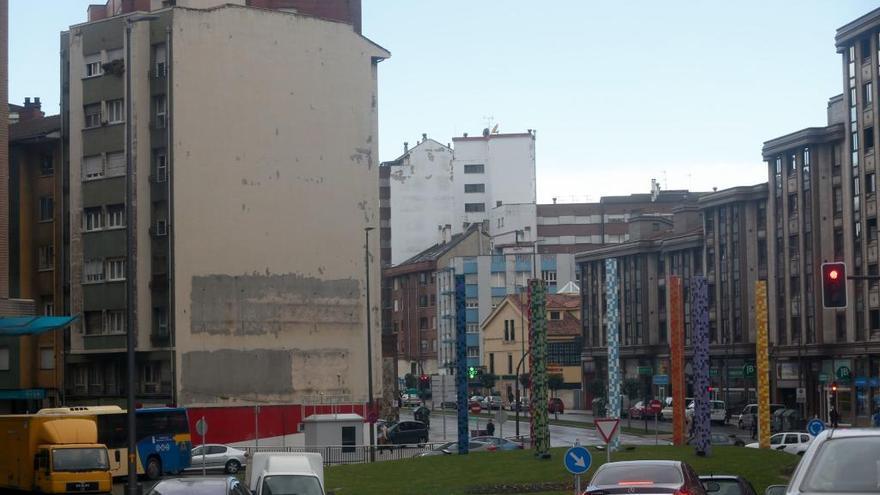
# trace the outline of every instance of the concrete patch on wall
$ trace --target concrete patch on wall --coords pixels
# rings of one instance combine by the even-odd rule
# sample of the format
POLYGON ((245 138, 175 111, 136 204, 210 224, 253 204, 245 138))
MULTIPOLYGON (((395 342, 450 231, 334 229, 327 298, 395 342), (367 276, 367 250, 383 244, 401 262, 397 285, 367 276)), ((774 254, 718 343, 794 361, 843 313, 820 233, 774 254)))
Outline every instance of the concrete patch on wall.
POLYGON ((294 274, 254 274, 241 276, 225 275, 193 276, 192 281, 191 304, 191 333, 196 334, 203 333, 219 335, 252 335, 275 334, 290 331, 320 332, 322 326, 348 326, 353 330, 360 329, 362 309, 360 281, 351 279, 326 280, 294 274))
POLYGON ((285 350, 263 349, 245 350, 194 351, 183 354, 181 376, 181 399, 182 403, 205 402, 216 402, 239 396, 290 394, 293 388, 292 369, 292 352, 285 350))
MULTIPOLYGON (((293 384, 295 391, 299 394, 314 395, 322 392, 328 396, 350 395, 351 391, 348 385, 350 369, 350 352, 346 349, 327 348, 307 351, 293 350, 293 384)), ((356 370, 355 376, 364 376, 363 370, 356 370)))

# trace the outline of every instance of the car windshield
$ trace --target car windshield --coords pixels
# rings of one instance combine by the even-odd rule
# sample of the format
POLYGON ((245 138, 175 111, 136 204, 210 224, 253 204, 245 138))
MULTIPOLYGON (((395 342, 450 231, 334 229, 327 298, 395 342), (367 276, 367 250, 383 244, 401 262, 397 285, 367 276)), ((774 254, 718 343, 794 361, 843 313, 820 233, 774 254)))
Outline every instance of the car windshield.
POLYGON ((262 494, 267 495, 322 495, 322 490, 316 477, 308 476, 283 475, 264 477, 262 489, 262 494))
POLYGON ((108 455, 106 449, 102 448, 69 448, 65 449, 55 449, 52 454, 53 466, 53 470, 57 472, 60 471, 75 472, 82 471, 103 471, 109 469, 108 455))
POLYGON ((225 495, 227 490, 227 482, 223 479, 202 479, 204 480, 182 482, 182 480, 171 480, 163 481, 154 486, 146 495, 225 495))
POLYGON ((806 492, 835 493, 880 493, 880 435, 870 437, 847 437, 828 440, 816 451, 813 462, 808 469, 801 490, 806 492))
POLYGON ((619 485, 647 483, 650 484, 678 484, 682 483, 682 477, 678 468, 673 465, 646 464, 640 465, 622 464, 620 465, 609 465, 598 472, 592 481, 592 484, 597 486, 606 485, 619 485))
MULTIPOLYGON (((713 495, 743 495, 742 489, 736 479, 714 479, 710 481, 717 483, 719 486, 719 490, 711 493, 713 495)), ((703 485, 706 486, 709 481, 703 481, 703 485)))

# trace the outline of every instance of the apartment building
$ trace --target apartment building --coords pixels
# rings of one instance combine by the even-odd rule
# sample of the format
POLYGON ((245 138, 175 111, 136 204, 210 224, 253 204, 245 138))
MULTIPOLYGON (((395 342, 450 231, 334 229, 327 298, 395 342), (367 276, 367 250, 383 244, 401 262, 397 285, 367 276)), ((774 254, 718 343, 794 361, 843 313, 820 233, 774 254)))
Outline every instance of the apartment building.
POLYGON ((434 374, 438 372, 437 302, 436 279, 437 268, 446 266, 450 259, 460 256, 474 256, 490 253, 490 240, 487 233, 482 230, 482 224, 474 224, 462 233, 444 237, 436 244, 402 263, 384 269, 383 277, 391 286, 390 302, 391 300, 390 324, 398 346, 396 351, 398 376, 402 378, 407 374, 434 374))
MULTIPOLYGON (((583 314, 583 336, 584 404, 589 404, 590 382, 607 376, 606 259, 615 258, 618 264, 621 368, 624 377, 648 379, 652 374, 667 374, 669 367, 669 297, 667 285, 670 276, 680 276, 683 283, 685 344, 691 346, 690 278, 696 275, 705 275, 709 281, 710 355, 711 384, 720 390, 719 397, 737 403, 747 401, 749 386, 742 374, 743 365, 753 359, 755 334, 754 314, 754 283, 760 275, 760 260, 764 259, 766 272, 766 245, 759 240, 766 237, 766 227, 757 219, 766 205, 766 183, 755 186, 734 188, 702 195, 696 205, 682 205, 674 210, 672 217, 644 215, 630 218, 627 223, 630 241, 578 254, 576 262, 580 265, 583 314), (639 372, 647 367, 651 370, 650 376, 639 372)), ((669 395, 669 388, 654 386, 652 393, 661 396, 669 395)))
MULTIPOLYGON (((326 401, 361 406, 367 401, 366 317, 380 321, 378 303, 367 309, 367 291, 379 295, 379 235, 364 246, 364 228, 379 226, 377 139, 377 69, 390 53, 359 34, 360 2, 321 2, 350 8, 350 19, 322 19, 308 10, 315 2, 279 1, 241 1, 111 2, 91 10, 90 21, 62 33, 62 107, 70 173, 70 275, 71 311, 84 316, 72 329, 67 359, 69 403, 118 403, 123 399, 124 353, 127 332, 137 333, 138 400, 145 404, 178 403, 189 406, 212 406, 215 416, 225 407, 241 406, 251 400, 287 405, 326 401), (133 226, 125 223, 125 127, 133 133, 133 226), (132 6, 151 12, 155 20, 131 24, 130 60, 125 55, 125 22, 136 13, 132 6), (134 284, 136 328, 125 328, 125 284, 134 284), (134 280, 126 280, 124 268, 127 256, 134 257, 134 280), (132 75, 131 102, 125 102, 125 71, 132 75), (136 242, 126 250, 126 230, 134 229, 136 242), (372 283, 365 286, 365 255, 372 283)), ((379 331, 373 333, 375 396, 382 395, 379 331)), ((298 407, 287 418, 298 417, 298 407)))
POLYGON ((504 254, 495 251, 492 255, 454 257, 444 266, 439 266, 436 274, 439 351, 439 367, 441 372, 455 363, 455 322, 454 275, 465 275, 467 366, 485 366, 480 324, 503 302, 508 295, 527 294, 529 279, 540 277, 548 283, 548 294, 570 288, 569 282, 576 282, 574 255, 566 254, 541 254, 532 251, 504 254))

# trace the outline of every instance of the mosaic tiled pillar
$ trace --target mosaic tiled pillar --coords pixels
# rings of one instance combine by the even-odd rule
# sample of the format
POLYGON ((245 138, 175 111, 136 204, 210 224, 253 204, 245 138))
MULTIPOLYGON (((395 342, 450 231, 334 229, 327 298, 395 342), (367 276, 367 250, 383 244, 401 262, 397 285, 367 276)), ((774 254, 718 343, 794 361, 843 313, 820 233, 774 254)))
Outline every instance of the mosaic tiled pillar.
POLYGON ((681 278, 677 276, 669 276, 669 310, 670 332, 670 364, 671 370, 670 383, 672 391, 673 407, 672 421, 673 425, 673 444, 679 446, 686 445, 685 418, 685 403, 686 389, 684 368, 685 364, 685 356, 683 318, 683 299, 681 278))
POLYGON ((550 442, 549 429, 548 405, 547 370, 547 336, 546 313, 546 283, 540 279, 534 279, 529 281, 530 301, 530 320, 532 328, 532 335, 531 348, 533 361, 532 374, 532 385, 534 392, 534 437, 535 455, 541 457, 549 455, 550 442))
MULTIPOLYGON (((619 360, 619 284, 617 272, 617 258, 610 258, 605 260, 606 276, 606 293, 607 309, 606 313, 607 329, 608 361, 608 411, 607 416, 611 418, 619 418, 621 403, 620 391, 621 387, 621 378, 619 360)), ((608 447, 616 450, 619 446, 619 434, 608 447)))
POLYGON ((465 275, 454 275, 455 287, 456 345, 455 351, 456 373, 456 379, 458 447, 458 454, 467 454, 469 441, 468 420, 468 395, 466 324, 465 275))
POLYGON ((710 455, 710 443, 711 425, 709 397, 709 328, 708 305, 708 284, 706 278, 699 276, 694 276, 690 282, 693 338, 694 414, 693 423, 695 452, 710 455))
POLYGON ((758 424, 758 440, 761 448, 769 448, 771 431, 770 422, 769 375, 768 336, 767 291, 766 281, 760 280, 756 282, 756 299, 755 303, 756 311, 756 354, 758 410, 757 418, 758 424))

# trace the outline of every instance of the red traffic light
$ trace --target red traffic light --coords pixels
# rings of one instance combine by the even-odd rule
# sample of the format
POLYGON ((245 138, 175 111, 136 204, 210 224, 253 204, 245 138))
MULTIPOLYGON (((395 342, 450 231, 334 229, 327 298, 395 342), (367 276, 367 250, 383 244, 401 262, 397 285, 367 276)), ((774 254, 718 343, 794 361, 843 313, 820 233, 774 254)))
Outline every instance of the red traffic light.
POLYGON ((831 385, 831 391, 834 393, 836 393, 838 389, 838 386, 836 382, 833 382, 831 385))
POLYGON ((823 308, 843 308, 847 307, 846 266, 843 262, 833 262, 831 263, 822 263, 823 308))
POLYGON ((423 381, 428 381, 429 379, 428 375, 423 374, 420 376, 420 380, 423 381))
POLYGON ((839 276, 839 272, 835 269, 830 269, 828 275, 831 280, 837 280, 839 276))

